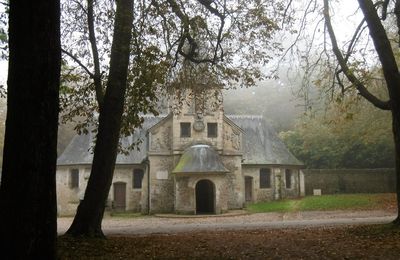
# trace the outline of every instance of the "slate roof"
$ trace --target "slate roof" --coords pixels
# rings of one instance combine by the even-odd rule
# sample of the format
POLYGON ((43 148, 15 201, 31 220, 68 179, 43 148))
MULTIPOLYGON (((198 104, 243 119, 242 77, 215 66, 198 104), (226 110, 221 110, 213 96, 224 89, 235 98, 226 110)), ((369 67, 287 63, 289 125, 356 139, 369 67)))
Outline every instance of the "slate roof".
MULTIPOLYGON (((231 115, 226 117, 229 119, 243 130, 243 164, 285 165, 290 166, 302 166, 303 164, 292 155, 280 139, 275 131, 261 116, 243 115, 231 115)), ((89 165, 92 163, 93 155, 90 148, 93 146, 94 134, 90 133, 87 135, 76 135, 57 160, 57 165, 89 165)), ((144 116, 144 123, 141 129, 137 130, 133 136, 122 138, 123 146, 127 146, 140 137, 143 141, 139 146, 139 150, 135 149, 128 155, 119 154, 117 158, 117 164, 140 164, 147 157, 147 138, 145 138, 148 130, 167 116, 144 116)))
MULTIPOLYGON (((128 137, 124 137, 120 140, 123 147, 127 147, 128 146, 140 138, 142 141, 138 146, 139 149, 136 148, 127 155, 122 154, 118 154, 116 164, 140 164, 146 158, 147 154, 147 140, 146 135, 149 128, 156 124, 166 116, 157 116, 159 117, 145 115, 144 118, 144 122, 142 128, 135 131, 133 135, 128 137)), ((59 157, 57 161, 57 165, 83 165, 92 163, 93 155, 92 149, 94 143, 93 141, 95 137, 93 133, 90 133, 86 135, 76 135, 71 141, 64 151, 59 157)))
POLYGON ((273 128, 264 120, 262 116, 246 115, 228 115, 226 116, 243 130, 242 146, 243 148, 243 164, 261 164, 284 165, 302 166, 303 164, 295 157, 290 152, 286 147, 273 128))
POLYGON ((171 172, 176 173, 224 173, 229 172, 222 163, 218 154, 214 149, 207 145, 195 145, 190 147, 185 150, 174 170, 171 172))

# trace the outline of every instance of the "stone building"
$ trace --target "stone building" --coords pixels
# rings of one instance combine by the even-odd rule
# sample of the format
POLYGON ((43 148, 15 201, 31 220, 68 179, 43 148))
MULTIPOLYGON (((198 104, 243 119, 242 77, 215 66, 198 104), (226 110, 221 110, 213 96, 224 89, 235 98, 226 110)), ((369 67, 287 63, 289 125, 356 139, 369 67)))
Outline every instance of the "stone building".
MULTIPOLYGON (((156 213, 197 214, 205 213, 218 215, 231 209, 242 209, 248 202, 268 201, 301 196, 304 192, 304 178, 301 172, 302 164, 290 153, 272 128, 261 116, 249 115, 225 115, 220 94, 210 93, 188 94, 183 102, 174 101, 173 104, 180 103, 179 109, 174 109, 166 116, 144 116, 144 125, 131 136, 120 139, 123 145, 128 145, 138 140, 143 140, 136 149, 127 154, 118 154, 112 185, 107 203, 108 208, 115 211, 135 211, 149 214, 156 213)), ((91 147, 93 143, 93 133, 75 136, 58 159, 57 176, 58 210, 59 215, 71 215, 75 213, 78 203, 83 197, 90 171, 92 159, 91 147)))

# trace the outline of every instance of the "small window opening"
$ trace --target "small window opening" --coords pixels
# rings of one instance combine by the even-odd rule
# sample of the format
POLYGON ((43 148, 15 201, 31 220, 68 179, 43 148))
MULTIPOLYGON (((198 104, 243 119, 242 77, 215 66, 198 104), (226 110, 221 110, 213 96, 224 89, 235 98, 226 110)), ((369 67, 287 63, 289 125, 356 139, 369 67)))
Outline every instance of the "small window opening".
POLYGON ((191 123, 187 122, 182 122, 184 123, 180 123, 181 135, 181 137, 191 137, 191 123))
POLYGON ((79 186, 79 170, 77 169, 71 169, 70 172, 70 180, 69 184, 70 188, 78 188, 79 186))
POLYGON ((292 188, 292 173, 290 169, 286 169, 285 171, 285 175, 286 187, 288 189, 292 188))
POLYGON ((144 175, 144 171, 141 169, 134 169, 133 176, 133 187, 134 189, 138 189, 142 188, 142 180, 144 175))
POLYGON ((271 188, 271 170, 267 168, 264 168, 260 169, 260 188, 271 188))
POLYGON ((217 123, 207 123, 207 129, 208 137, 209 137, 213 138, 218 136, 218 128, 217 123))

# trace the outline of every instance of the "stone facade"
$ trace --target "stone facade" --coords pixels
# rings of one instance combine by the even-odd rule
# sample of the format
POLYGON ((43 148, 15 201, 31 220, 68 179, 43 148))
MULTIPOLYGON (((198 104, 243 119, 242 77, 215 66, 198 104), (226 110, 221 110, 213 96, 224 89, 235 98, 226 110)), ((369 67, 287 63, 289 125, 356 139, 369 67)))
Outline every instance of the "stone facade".
MULTIPOLYGON (((74 215, 79 202, 84 198, 84 194, 90 173, 90 165, 76 165, 72 166, 58 166, 56 178, 57 188, 57 208, 59 215, 74 215), (78 180, 74 186, 72 178, 74 170, 78 173, 78 180)), ((147 202, 144 195, 147 191, 145 188, 145 178, 143 178, 142 188, 133 188, 133 171, 137 169, 143 170, 143 165, 118 165, 116 168, 114 173, 113 184, 110 191, 107 202, 107 206, 110 210, 114 207, 113 203, 115 199, 115 184, 124 183, 126 191, 125 206, 127 207, 123 210, 139 212, 147 208, 147 202)))
MULTIPOLYGON (((211 97, 204 94, 200 98, 191 92, 180 109, 162 117, 145 116, 145 125, 132 136, 120 141, 128 143, 141 137, 145 140, 140 146, 138 151, 133 151, 128 155, 118 155, 116 167, 107 205, 112 210, 122 210, 140 212, 149 214, 158 213, 196 214, 204 213, 219 214, 229 210, 243 208, 246 203, 297 197, 304 192, 301 174, 302 164, 294 158, 279 139, 271 127, 259 116, 225 116, 221 102, 213 102, 211 97)), ((92 137, 88 135, 75 137, 64 153, 59 157, 57 175, 58 211, 60 215, 72 215, 83 196, 90 172, 91 155, 89 150, 92 137)))

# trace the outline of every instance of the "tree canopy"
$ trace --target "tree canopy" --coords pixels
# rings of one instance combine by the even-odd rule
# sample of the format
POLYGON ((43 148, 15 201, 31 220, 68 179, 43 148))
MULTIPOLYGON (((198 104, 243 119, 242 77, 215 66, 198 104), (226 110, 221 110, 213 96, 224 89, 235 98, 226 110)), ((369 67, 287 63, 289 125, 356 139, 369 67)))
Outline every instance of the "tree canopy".
POLYGON ((327 108, 312 110, 308 112, 298 119, 295 127, 291 130, 285 132, 281 132, 280 135, 291 152, 309 168, 394 168, 394 153, 393 136, 390 130, 391 124, 391 117, 390 113, 376 109, 366 101, 356 96, 352 96, 327 104, 327 108))
MULTIPOLYGON (((159 109, 158 104, 159 97, 165 95, 167 89, 179 86, 171 83, 176 82, 184 62, 194 65, 202 63, 208 63, 208 74, 227 86, 236 84, 243 85, 253 85, 266 74, 261 68, 272 59, 274 53, 280 52, 280 44, 273 39, 274 33, 281 28, 281 23, 285 16, 285 8, 284 1, 270 1, 260 0, 252 2, 242 1, 216 1, 212 2, 188 0, 182 1, 169 0, 164 2, 150 1, 135 2, 132 40, 127 92, 123 117, 122 135, 128 135, 143 122, 140 114, 150 113, 157 114, 159 109)), ((62 116, 63 121, 75 120, 77 132, 87 131, 96 124, 108 74, 111 40, 113 36, 112 24, 115 13, 115 7, 112 1, 103 0, 94 2, 90 0, 83 3, 72 0, 64 0, 62 6, 62 38, 64 58, 61 104, 64 112, 62 116)))

